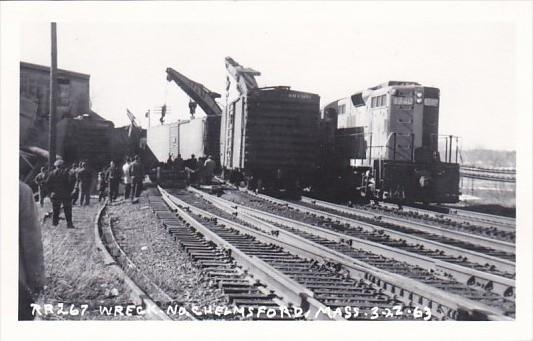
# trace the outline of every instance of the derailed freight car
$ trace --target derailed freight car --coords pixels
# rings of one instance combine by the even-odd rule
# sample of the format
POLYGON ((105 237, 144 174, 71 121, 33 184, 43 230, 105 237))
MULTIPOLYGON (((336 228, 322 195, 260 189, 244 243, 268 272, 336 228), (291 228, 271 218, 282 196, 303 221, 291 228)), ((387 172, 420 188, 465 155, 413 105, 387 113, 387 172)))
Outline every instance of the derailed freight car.
POLYGON ((301 189, 310 185, 316 172, 319 125, 320 120, 319 95, 291 90, 289 87, 268 87, 254 89, 230 103, 222 115, 221 126, 221 161, 224 177, 235 183, 245 182, 250 189, 273 194, 286 193, 296 196, 301 189))
POLYGON ((166 162, 170 155, 174 160, 180 153, 183 159, 187 159, 194 154, 196 158, 201 157, 206 157, 212 154, 214 158, 218 152, 219 137, 218 130, 220 126, 220 121, 216 118, 204 117, 189 120, 165 124, 151 127, 147 131, 147 143, 148 147, 154 155, 158 162, 166 162))

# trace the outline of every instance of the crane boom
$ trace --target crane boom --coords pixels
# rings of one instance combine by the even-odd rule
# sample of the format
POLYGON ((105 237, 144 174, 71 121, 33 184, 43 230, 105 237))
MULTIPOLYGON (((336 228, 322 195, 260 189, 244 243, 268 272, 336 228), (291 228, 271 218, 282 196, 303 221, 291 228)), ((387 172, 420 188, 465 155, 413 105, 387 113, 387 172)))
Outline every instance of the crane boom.
POLYGON ((250 68, 246 68, 242 66, 230 57, 225 57, 225 65, 227 70, 232 77, 236 80, 237 84, 237 89, 241 95, 245 95, 249 91, 258 87, 257 81, 255 80, 255 76, 261 75, 261 73, 257 71, 250 68))
POLYGON ((199 105, 208 116, 221 116, 222 111, 218 104, 216 103, 215 98, 221 98, 220 94, 211 91, 201 84, 193 81, 177 71, 169 67, 166 69, 168 81, 173 81, 191 98, 199 105))

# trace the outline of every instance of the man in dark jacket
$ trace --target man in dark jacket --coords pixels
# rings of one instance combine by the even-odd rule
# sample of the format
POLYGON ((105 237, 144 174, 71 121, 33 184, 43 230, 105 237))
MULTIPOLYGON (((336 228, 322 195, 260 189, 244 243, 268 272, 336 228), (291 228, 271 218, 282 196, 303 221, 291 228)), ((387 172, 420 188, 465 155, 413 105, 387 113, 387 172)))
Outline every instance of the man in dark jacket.
POLYGON ((105 174, 106 181, 109 185, 109 199, 111 202, 115 200, 117 198, 118 194, 119 184, 121 177, 121 172, 119 168, 115 165, 114 161, 111 161, 109 167, 106 171, 106 176, 105 174))
POLYGON ((57 226, 59 222, 59 213, 62 205, 67 223, 67 228, 74 228, 72 221, 72 193, 76 181, 75 176, 63 167, 64 163, 63 160, 59 159, 54 164, 55 169, 51 171, 47 179, 46 184, 49 191, 53 209, 53 220, 52 222, 53 226, 57 226))
POLYGON ((144 169, 139 156, 135 156, 135 161, 131 164, 130 168, 130 172, 132 184, 131 199, 132 202, 139 197, 142 190, 142 182, 144 178, 144 169))
POLYGON ((184 161, 181 156, 181 154, 178 154, 176 159, 174 161, 174 166, 177 171, 182 171, 184 168, 184 161))
POLYGON ((76 205, 76 204, 78 200, 80 189, 80 185, 77 174, 81 168, 81 161, 78 165, 78 163, 73 163, 70 168, 69 171, 75 178, 75 184, 73 189, 71 199, 72 197, 72 205, 76 205))
POLYGON ((77 181, 78 181, 81 194, 80 195, 80 206, 86 205, 90 205, 90 190, 91 186, 92 178, 91 172, 89 170, 86 162, 83 162, 81 167, 77 173, 77 181))

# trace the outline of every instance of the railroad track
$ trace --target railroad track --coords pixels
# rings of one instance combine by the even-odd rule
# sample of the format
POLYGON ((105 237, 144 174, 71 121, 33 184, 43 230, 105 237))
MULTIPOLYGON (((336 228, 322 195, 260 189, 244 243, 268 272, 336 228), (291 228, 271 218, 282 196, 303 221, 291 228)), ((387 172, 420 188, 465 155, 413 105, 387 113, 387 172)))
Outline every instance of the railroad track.
POLYGON ((450 224, 445 221, 422 219, 426 217, 415 215, 400 215, 398 211, 386 208, 366 206, 367 207, 350 207, 331 203, 311 198, 303 197, 298 204, 314 208, 326 210, 333 213, 355 218, 362 217, 387 223, 404 226, 415 230, 439 235, 454 240, 461 241, 467 243, 472 243, 495 250, 511 254, 515 254, 515 232, 504 231, 496 228, 487 228, 478 226, 450 224))
POLYGON ((503 237, 507 233, 514 239, 516 228, 516 220, 513 218, 486 214, 449 207, 439 207, 439 209, 444 208, 448 213, 436 212, 429 209, 407 206, 402 206, 401 210, 398 209, 397 205, 388 203, 380 203, 380 206, 392 212, 400 212, 414 218, 420 217, 423 219, 429 219, 447 225, 459 224, 465 226, 466 230, 470 225, 474 230, 476 226, 486 228, 493 231, 497 235, 501 233, 503 237))
POLYGON ((161 189, 165 201, 196 228, 203 231, 211 240, 216 240, 228 250, 237 263, 245 265, 248 274, 262 277, 270 288, 274 288, 273 294, 283 296, 292 305, 305 311, 304 319, 363 320, 410 319, 415 311, 420 311, 420 319, 429 319, 432 315, 424 315, 424 310, 415 306, 402 306, 400 301, 382 291, 369 281, 361 279, 356 280, 340 273, 328 265, 311 260, 281 246, 272 243, 274 237, 236 223, 219 216, 211 214, 195 206, 202 204, 195 201, 193 194, 184 197, 196 204, 191 205, 161 189), (406 313, 410 308, 412 313, 406 313), (382 313, 386 311, 389 316, 382 313))
MULTIPOLYGON (((340 222, 332 219, 324 220, 324 211, 322 217, 316 214, 308 212, 304 213, 291 211, 287 214, 288 206, 274 207, 276 214, 264 212, 265 207, 260 210, 241 205, 235 206, 235 202, 222 201, 211 196, 209 200, 218 202, 223 205, 231 205, 242 212, 246 212, 278 225, 283 225, 301 229, 306 232, 314 233, 332 240, 347 241, 366 250, 371 250, 379 255, 395 259, 399 257, 407 262, 421 266, 434 271, 438 270, 451 275, 463 284, 478 286, 484 289, 488 289, 505 297, 513 296, 515 284, 511 275, 498 270, 456 257, 451 257, 440 250, 430 250, 408 243, 404 240, 392 238, 378 230, 365 231, 360 227, 360 223, 347 220, 340 222), (287 216, 292 216, 298 220, 292 219, 287 216), (302 222, 307 220, 313 224, 302 222)), ((278 205, 280 200, 268 197, 278 205)), ((199 190, 190 189, 198 194, 203 195, 199 190)), ((263 202, 267 199, 260 198, 259 202, 263 202)))
MULTIPOLYGON (((515 270, 514 255, 491 251, 484 254, 478 251, 487 251, 486 247, 481 247, 471 243, 453 241, 439 235, 423 232, 398 225, 394 225, 377 220, 373 220, 342 216, 337 214, 300 205, 259 194, 232 192, 240 194, 233 197, 234 201, 243 200, 243 209, 253 210, 252 206, 260 210, 255 210, 254 214, 259 214, 265 210, 275 212, 274 216, 281 216, 294 220, 307 221, 312 225, 338 232, 360 239, 381 243, 440 260, 476 271, 476 276, 482 278, 478 272, 482 272, 499 277, 508 279, 514 282, 515 270), (497 257, 501 255, 506 256, 505 258, 497 257), (251 196, 247 200, 246 196, 251 196)), ((509 281, 505 280, 500 288, 505 292, 508 288, 509 281)))
POLYGON ((201 320, 223 319, 228 320, 250 319, 255 320, 292 320, 301 318, 294 317, 295 313, 292 303, 283 301, 259 279, 255 278, 245 267, 250 265, 246 261, 242 262, 245 266, 238 264, 231 249, 203 227, 184 212, 176 208, 174 204, 160 196, 150 196, 148 200, 150 207, 167 231, 196 264, 224 293, 228 297, 229 305, 219 313, 199 307, 196 308, 196 317, 201 320), (285 305, 285 311, 282 310, 285 305))
MULTIPOLYGON (((150 291, 143 290, 132 277, 138 275, 135 264, 130 260, 115 238, 110 224, 106 225, 102 224, 102 217, 107 206, 106 202, 99 211, 95 223, 95 239, 96 247, 104 261, 105 265, 109 267, 121 278, 122 278, 131 291, 132 295, 136 302, 144 307, 147 318, 153 320, 167 321, 173 319, 162 310, 156 302, 167 301, 171 301, 170 297, 160 288, 150 280, 141 274, 143 277, 145 285, 149 286, 150 291)), ((189 319, 194 320, 194 316, 188 315, 189 319)))
POLYGON ((508 217, 501 216, 465 210, 449 206, 445 206, 450 210, 449 214, 454 215, 472 221, 485 222, 483 223, 495 224, 501 227, 507 226, 507 227, 515 229, 516 227, 516 219, 508 217))
MULTIPOLYGON (((259 229, 276 237, 269 237, 271 242, 276 243, 286 242, 284 246, 295 249, 295 245, 301 245, 299 251, 305 253, 316 250, 313 256, 319 259, 328 259, 348 270, 352 277, 359 277, 363 279, 378 278, 383 290, 398 296, 399 292, 408 296, 417 297, 428 306, 432 308, 433 313, 441 317, 439 310, 458 312, 468 305, 469 316, 475 315, 474 311, 490 311, 499 317, 494 319, 506 319, 503 315, 514 316, 514 299, 505 298, 498 294, 490 292, 491 289, 501 290, 500 284, 485 282, 485 289, 476 286, 478 281, 472 274, 473 270, 456 267, 455 271, 470 280, 472 287, 452 279, 439 268, 434 261, 428 261, 419 256, 410 256, 410 265, 405 261, 406 255, 389 247, 366 241, 348 244, 355 239, 343 235, 297 222, 290 227, 271 217, 287 220, 282 217, 271 215, 266 219, 260 219, 261 215, 257 215, 240 206, 236 209, 234 204, 202 192, 194 193, 212 203, 203 203, 193 196, 180 194, 180 199, 173 197, 173 200, 179 200, 180 204, 188 207, 203 206, 204 214, 211 214, 218 217, 225 214, 231 217, 235 217, 248 224, 247 230, 262 233, 259 229), (431 271, 417 264, 433 267, 431 271), (205 213, 205 210, 215 211, 217 214, 205 213), (376 249, 390 256, 386 257, 375 250, 376 249), (184 197, 190 202, 183 202, 184 197)), ((501 280, 494 275, 496 282, 501 280)), ((239 224, 240 228, 246 228, 239 224)))

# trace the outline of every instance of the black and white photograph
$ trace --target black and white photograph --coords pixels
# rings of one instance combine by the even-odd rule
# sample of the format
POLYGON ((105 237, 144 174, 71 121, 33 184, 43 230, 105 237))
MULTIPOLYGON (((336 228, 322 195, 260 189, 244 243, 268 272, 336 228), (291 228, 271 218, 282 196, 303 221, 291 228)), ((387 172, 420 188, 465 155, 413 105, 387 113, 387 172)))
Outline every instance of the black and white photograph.
POLYGON ((216 1, 18 2, 1 3, 1 190, 2 338, 71 340, 156 339, 243 340, 361 338, 371 340, 529 340, 533 339, 532 272, 532 24, 532 1, 430 2, 395 1, 295 2, 216 1))

